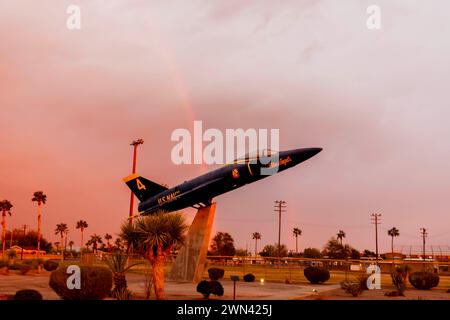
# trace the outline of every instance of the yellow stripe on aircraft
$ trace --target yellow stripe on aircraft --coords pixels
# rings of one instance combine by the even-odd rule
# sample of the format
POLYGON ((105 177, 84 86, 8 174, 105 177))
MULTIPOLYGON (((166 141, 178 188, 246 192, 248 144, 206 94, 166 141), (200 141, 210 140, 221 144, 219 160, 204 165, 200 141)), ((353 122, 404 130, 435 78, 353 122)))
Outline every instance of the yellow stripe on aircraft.
POLYGON ((133 174, 132 174, 128 176, 123 178, 123 180, 125 183, 140 177, 141 176, 135 173, 133 174))

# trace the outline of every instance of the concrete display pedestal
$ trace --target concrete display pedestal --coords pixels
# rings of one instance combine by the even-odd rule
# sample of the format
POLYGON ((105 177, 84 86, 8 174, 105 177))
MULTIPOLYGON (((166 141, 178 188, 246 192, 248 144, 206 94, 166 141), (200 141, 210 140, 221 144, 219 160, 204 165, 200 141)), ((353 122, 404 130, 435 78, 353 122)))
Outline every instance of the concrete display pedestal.
POLYGON ((170 276, 171 280, 188 281, 196 283, 200 281, 206 264, 206 257, 213 225, 216 206, 216 202, 211 205, 199 209, 189 229, 185 244, 180 250, 172 268, 170 276))

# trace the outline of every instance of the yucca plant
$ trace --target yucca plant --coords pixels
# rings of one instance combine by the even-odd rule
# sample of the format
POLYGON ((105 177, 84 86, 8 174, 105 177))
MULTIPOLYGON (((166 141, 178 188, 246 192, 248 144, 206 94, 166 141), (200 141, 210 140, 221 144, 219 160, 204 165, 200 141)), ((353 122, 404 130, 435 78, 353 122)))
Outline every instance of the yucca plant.
POLYGON ((125 240, 129 247, 135 251, 140 253, 151 263, 152 283, 154 288, 156 299, 165 299, 164 282, 164 263, 166 258, 170 253, 174 246, 180 245, 183 243, 187 226, 182 214, 178 212, 172 213, 166 213, 161 210, 154 214, 140 217, 134 221, 131 226, 127 221, 122 225, 120 237, 125 240))
POLYGON ((113 281, 114 287, 112 291, 112 297, 113 297, 119 300, 126 300, 131 299, 131 293, 127 287, 127 283, 125 273, 133 267, 140 263, 128 264, 128 256, 123 253, 119 251, 115 251, 106 261, 106 262, 113 274, 113 281))

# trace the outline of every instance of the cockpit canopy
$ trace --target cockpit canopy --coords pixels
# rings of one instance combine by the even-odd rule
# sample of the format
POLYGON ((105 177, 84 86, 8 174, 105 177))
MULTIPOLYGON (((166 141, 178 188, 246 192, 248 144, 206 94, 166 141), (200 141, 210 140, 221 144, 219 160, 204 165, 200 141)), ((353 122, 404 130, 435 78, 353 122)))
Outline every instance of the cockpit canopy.
POLYGON ((246 161, 244 162, 252 160, 257 161, 258 157, 270 157, 275 155, 279 152, 275 150, 265 149, 261 149, 263 150, 256 150, 249 152, 242 156, 233 160, 233 163, 241 162, 246 161))

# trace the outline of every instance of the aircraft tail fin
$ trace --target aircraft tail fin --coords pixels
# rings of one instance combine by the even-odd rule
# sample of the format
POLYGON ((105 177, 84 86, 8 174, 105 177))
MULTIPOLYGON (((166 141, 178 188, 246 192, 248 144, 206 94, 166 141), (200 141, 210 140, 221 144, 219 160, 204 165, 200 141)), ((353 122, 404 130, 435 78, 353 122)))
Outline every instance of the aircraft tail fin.
POLYGON ((152 181, 144 178, 137 174, 133 174, 122 179, 125 180, 124 181, 131 190, 141 202, 147 199, 168 189, 168 188, 152 181))

